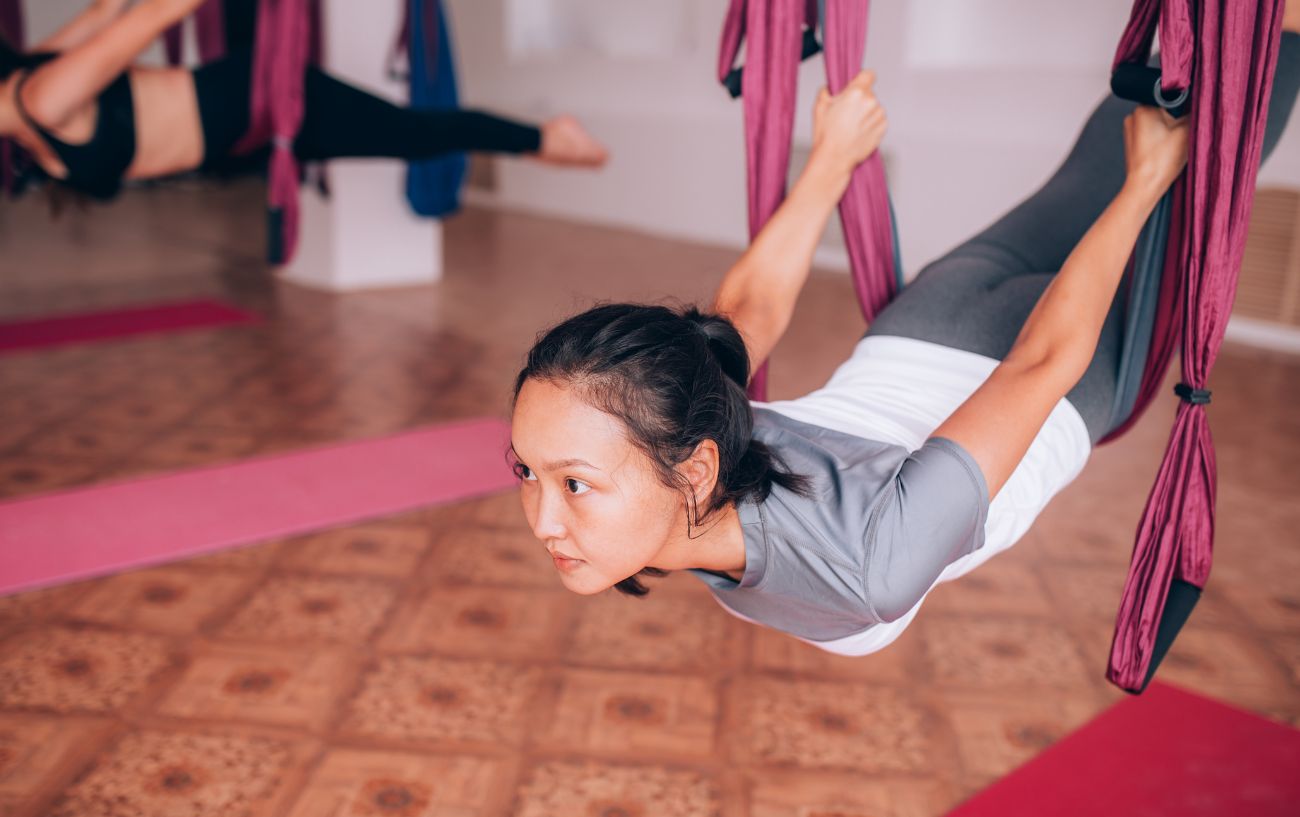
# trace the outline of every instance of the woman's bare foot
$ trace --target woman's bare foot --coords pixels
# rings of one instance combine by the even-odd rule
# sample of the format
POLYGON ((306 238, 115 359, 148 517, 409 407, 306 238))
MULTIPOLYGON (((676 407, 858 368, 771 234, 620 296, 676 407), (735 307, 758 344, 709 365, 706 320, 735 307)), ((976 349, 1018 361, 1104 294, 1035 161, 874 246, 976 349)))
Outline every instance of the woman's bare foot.
POLYGON ((1284 0, 1285 3, 1283 11, 1282 27, 1284 31, 1296 32, 1300 32, 1300 0, 1284 0))
POLYGON ((608 160, 608 152, 604 146, 588 133, 573 116, 561 115, 544 122, 541 127, 541 146, 535 157, 538 161, 560 166, 599 168, 608 160))

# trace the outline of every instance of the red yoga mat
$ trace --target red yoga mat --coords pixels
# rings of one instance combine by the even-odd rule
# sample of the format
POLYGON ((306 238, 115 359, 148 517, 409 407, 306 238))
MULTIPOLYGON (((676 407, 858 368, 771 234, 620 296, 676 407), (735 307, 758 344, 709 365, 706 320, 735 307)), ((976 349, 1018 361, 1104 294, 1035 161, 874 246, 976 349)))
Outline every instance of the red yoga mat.
POLYGON ((503 490, 516 484, 505 458, 509 429, 502 421, 484 419, 421 429, 386 437, 252 459, 236 463, 54 493, 0 503, 0 595, 193 556, 236 545, 250 543, 503 490))
POLYGON ((1074 733, 951 812, 949 817, 1100 817, 1294 817, 1300 813, 1300 731, 1165 684, 1154 683, 1142 694, 1120 702, 1074 733))
POLYGON ((71 314, 39 319, 0 324, 0 353, 67 344, 107 340, 144 334, 170 332, 260 321, 256 314, 214 300, 199 300, 107 311, 71 314))

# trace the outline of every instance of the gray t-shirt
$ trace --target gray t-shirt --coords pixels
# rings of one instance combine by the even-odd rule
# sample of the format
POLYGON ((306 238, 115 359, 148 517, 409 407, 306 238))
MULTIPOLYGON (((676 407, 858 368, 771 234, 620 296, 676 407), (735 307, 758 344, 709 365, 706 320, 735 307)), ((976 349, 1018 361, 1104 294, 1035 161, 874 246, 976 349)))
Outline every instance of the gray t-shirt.
POLYGON ((727 608, 765 625, 813 641, 837 640, 902 616, 924 597, 946 566, 982 546, 989 499, 983 475, 969 453, 950 439, 931 437, 916 451, 797 421, 770 409, 756 408, 754 436, 782 459, 787 469, 811 481, 807 497, 776 486, 764 502, 743 501, 738 507, 746 550, 746 568, 739 582, 706 571, 692 570, 727 608))

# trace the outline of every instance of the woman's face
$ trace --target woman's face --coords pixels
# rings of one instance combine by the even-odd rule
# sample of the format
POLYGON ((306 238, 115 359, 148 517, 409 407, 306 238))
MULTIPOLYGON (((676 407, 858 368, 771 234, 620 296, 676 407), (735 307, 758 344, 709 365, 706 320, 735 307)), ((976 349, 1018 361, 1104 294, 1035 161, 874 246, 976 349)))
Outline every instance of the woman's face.
POLYGON ((621 422, 586 403, 568 386, 529 379, 519 392, 512 420, 512 443, 522 484, 521 495, 526 518, 536 537, 544 543, 566 588, 581 594, 598 593, 650 566, 675 531, 685 525, 685 501, 681 493, 664 485, 649 457, 629 441, 621 422))

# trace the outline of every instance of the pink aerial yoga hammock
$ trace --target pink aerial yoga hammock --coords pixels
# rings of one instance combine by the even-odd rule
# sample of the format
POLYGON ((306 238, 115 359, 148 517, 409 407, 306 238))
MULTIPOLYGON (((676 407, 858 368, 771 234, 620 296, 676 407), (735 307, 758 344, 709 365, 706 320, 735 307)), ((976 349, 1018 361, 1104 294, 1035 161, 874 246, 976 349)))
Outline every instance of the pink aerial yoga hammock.
MULTIPOLYGON (((746 40, 746 66, 742 81, 748 171, 749 227, 751 238, 756 236, 784 198, 796 93, 796 70, 800 59, 803 26, 814 27, 817 22, 817 0, 732 0, 725 19, 717 77, 725 84, 735 62, 742 39, 746 40)), ((839 207, 858 300, 868 322, 892 298, 898 288, 888 194, 879 154, 871 156, 855 170, 839 207)), ((827 78, 830 91, 837 94, 859 71, 865 46, 868 0, 827 0, 824 30, 827 78)), ((766 363, 751 378, 750 395, 761 400, 766 394, 766 363)))
MULTIPOLYGON (((1116 56, 1114 66, 1147 59, 1157 18, 1161 28, 1162 88, 1171 98, 1182 88, 1191 92, 1189 161, 1186 173, 1172 190, 1167 243, 1154 329, 1134 409, 1106 442, 1127 430, 1151 403, 1170 361, 1178 329, 1182 329, 1183 384, 1170 443, 1139 527, 1129 575, 1121 602, 1107 677, 1120 687, 1137 693, 1145 687, 1210 574, 1216 461, 1204 408, 1209 401, 1206 380, 1222 341, 1243 253, 1281 29, 1281 0, 1237 4, 1228 0, 1137 0, 1116 56)), ((731 73, 742 38, 748 40, 743 81, 751 236, 756 235, 784 197, 802 26, 816 25, 816 3, 803 0, 732 0, 723 26, 718 80, 731 73)), ((879 158, 875 155, 858 169, 840 206, 855 288, 868 321, 896 292, 887 191, 879 158)), ((869 0, 827 0, 823 29, 829 90, 836 93, 861 68, 869 0)), ((757 371, 750 392, 761 399, 765 392, 766 369, 757 371)))
MULTIPOLYGON (((226 54, 223 0, 206 0, 193 14, 200 63, 207 63, 220 58, 226 54)), ((168 63, 173 66, 180 65, 182 60, 183 28, 179 23, 166 31, 164 35, 164 44, 168 63)))

